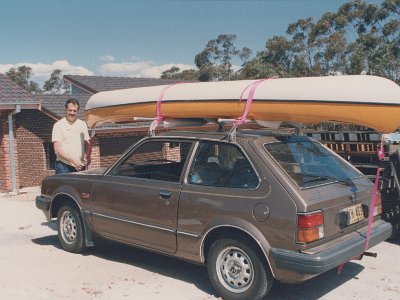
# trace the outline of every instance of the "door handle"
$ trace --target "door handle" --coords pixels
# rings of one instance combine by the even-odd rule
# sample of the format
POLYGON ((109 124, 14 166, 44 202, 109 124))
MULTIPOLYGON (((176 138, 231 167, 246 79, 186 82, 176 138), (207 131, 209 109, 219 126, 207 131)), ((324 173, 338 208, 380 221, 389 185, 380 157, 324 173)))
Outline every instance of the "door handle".
POLYGON ((165 199, 169 199, 171 197, 172 193, 169 191, 160 191, 159 195, 160 195, 161 198, 165 199))

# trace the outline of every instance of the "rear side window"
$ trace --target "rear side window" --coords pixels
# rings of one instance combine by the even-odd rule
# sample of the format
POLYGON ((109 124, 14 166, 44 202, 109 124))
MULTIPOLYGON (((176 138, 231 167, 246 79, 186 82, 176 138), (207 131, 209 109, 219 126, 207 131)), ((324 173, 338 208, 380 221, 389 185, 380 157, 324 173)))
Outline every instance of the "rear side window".
POLYGON ((199 185, 219 187, 235 188, 252 189, 257 187, 259 183, 259 180, 252 166, 240 148, 232 144, 207 141, 201 141, 197 149, 194 160, 189 172, 188 183, 199 185))
POLYGON ((350 185, 352 178, 364 176, 360 172, 340 157, 336 155, 319 143, 304 139, 290 139, 288 138, 280 142, 265 144, 265 148, 275 160, 297 184, 300 188, 306 188, 335 182, 350 185))

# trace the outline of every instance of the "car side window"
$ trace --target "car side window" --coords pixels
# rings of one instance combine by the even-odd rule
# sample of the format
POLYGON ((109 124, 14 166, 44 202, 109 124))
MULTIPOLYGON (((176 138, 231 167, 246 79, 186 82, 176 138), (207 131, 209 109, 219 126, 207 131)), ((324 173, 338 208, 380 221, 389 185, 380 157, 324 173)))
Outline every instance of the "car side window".
POLYGON ((192 184, 219 187, 252 189, 257 187, 259 183, 259 179, 252 166, 239 147, 229 143, 223 143, 207 141, 201 141, 197 149, 194 160, 190 169, 188 179, 188 183, 192 184))
POLYGON ((112 176, 119 176, 141 178, 166 181, 178 182, 181 176, 182 170, 191 147, 192 142, 162 141, 157 141, 159 140, 145 142, 126 156, 126 158, 109 173, 112 176))

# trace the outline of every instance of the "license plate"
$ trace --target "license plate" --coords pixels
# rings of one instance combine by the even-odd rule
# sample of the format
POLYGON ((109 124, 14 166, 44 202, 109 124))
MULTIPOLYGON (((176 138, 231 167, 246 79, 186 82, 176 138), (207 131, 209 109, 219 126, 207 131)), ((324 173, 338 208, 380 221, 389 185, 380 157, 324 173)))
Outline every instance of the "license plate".
POLYGON ((343 219, 344 223, 343 225, 347 226, 358 222, 364 220, 365 216, 363 211, 362 204, 357 204, 346 208, 341 211, 341 213, 344 217, 343 219))

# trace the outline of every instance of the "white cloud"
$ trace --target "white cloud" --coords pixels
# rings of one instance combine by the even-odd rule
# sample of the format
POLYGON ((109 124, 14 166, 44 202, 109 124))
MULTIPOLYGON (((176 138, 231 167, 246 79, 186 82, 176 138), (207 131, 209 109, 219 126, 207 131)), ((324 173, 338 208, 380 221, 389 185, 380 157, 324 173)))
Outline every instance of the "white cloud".
POLYGON ((111 55, 104 55, 100 57, 100 60, 106 62, 111 62, 115 61, 115 58, 111 55))
POLYGON ((9 64, 0 64, 0 73, 4 74, 11 68, 15 67, 15 65, 9 64))
MULTIPOLYGON (((140 60, 137 58, 131 57, 132 61, 115 62, 115 58, 110 55, 104 55, 99 59, 107 62, 101 65, 99 71, 101 76, 120 76, 127 77, 150 78, 159 78, 162 74, 162 72, 174 66, 178 67, 181 71, 195 68, 195 65, 167 63, 169 64, 156 65, 153 61, 140 60)), ((17 68, 24 65, 32 68, 33 75, 32 75, 31 80, 38 83, 41 88, 45 81, 49 79, 51 73, 56 69, 60 69, 63 75, 98 75, 82 66, 76 66, 71 64, 66 60, 58 60, 48 64, 23 62, 15 64, 0 64, 0 73, 5 73, 12 68, 17 68)))
POLYGON ((162 72, 174 66, 178 67, 181 71, 196 68, 192 65, 184 64, 176 64, 170 63, 168 64, 156 65, 151 61, 140 61, 136 62, 129 62, 111 63, 103 64, 100 69, 100 73, 105 76, 123 76, 128 77, 151 78, 158 78, 161 76, 162 72))
POLYGON ((33 75, 30 79, 38 83, 41 88, 45 81, 49 79, 51 73, 56 69, 60 69, 63 75, 94 75, 94 73, 82 66, 77 66, 71 65, 68 61, 64 60, 57 60, 50 64, 37 63, 33 63, 23 62, 15 64, 0 64, 0 73, 5 73, 11 68, 17 68, 24 65, 32 68, 33 75))

